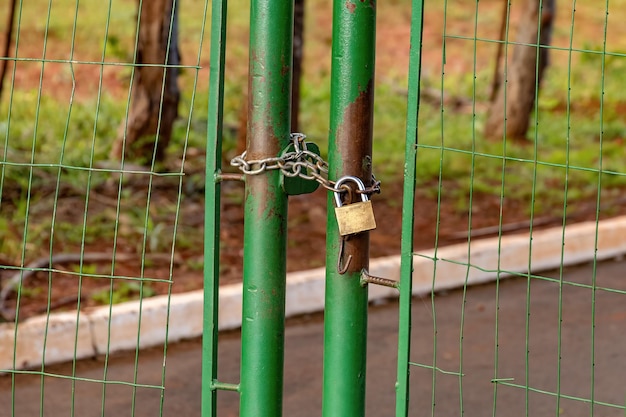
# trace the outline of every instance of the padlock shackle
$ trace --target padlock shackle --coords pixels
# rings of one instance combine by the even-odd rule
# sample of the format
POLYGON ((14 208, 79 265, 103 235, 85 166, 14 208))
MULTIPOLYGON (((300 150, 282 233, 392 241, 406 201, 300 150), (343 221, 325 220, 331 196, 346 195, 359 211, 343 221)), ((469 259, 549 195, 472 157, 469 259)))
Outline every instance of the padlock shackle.
MULTIPOLYGON (((342 185, 347 182, 351 181, 356 183, 358 189, 362 191, 366 191, 366 188, 363 182, 360 178, 353 176, 344 176, 340 178, 335 182, 335 187, 338 191, 342 185)), ((342 207, 343 204, 341 200, 340 192, 334 191, 334 196, 337 207, 342 207)), ((362 202, 368 201, 368 196, 364 193, 360 193, 362 202)))

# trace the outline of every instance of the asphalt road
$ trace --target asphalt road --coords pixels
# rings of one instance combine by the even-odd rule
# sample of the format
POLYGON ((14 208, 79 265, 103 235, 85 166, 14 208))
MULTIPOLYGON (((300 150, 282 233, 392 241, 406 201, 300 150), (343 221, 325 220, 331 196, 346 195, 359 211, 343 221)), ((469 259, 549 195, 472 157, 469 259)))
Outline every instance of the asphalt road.
MULTIPOLYGON (((411 361, 419 365, 411 368, 411 416, 460 416, 473 417, 495 416, 591 416, 590 399, 612 405, 594 405, 596 416, 624 416, 626 400, 626 293, 600 290, 538 279, 531 280, 530 286, 525 278, 509 279, 499 282, 470 288, 465 295, 462 290, 439 294, 433 299, 414 299, 411 361), (527 381, 531 389, 523 389, 527 381), (432 372, 433 365, 441 371, 432 372)), ((106 379, 112 382, 103 387, 105 364, 102 358, 76 363, 75 374, 95 381, 78 381, 48 376, 23 375, 0 377, 0 417, 9 416, 158 416, 162 398, 159 388, 136 388, 119 382, 136 382, 147 385, 160 385, 162 380, 163 348, 109 357, 106 379)), ((286 369, 283 414, 287 417, 321 416, 323 322, 320 314, 289 321, 286 336, 286 369)), ((372 306, 369 323, 367 416, 390 416, 394 415, 397 336, 397 304, 391 301, 383 305, 372 306)), ((196 340, 168 346, 163 405, 163 416, 200 416, 201 354, 200 343, 196 340)), ((239 334, 234 332, 221 335, 220 344, 220 381, 237 382, 239 371, 239 334)), ((605 262, 597 267, 596 286, 626 292, 626 262, 605 262)), ((592 284, 593 266, 569 267, 564 272, 564 281, 585 285, 592 284)), ((237 416, 238 394, 225 392, 219 394, 219 417, 237 416)), ((50 374, 73 375, 72 364, 45 368, 50 374)), ((559 271, 541 275, 559 278, 559 271)))

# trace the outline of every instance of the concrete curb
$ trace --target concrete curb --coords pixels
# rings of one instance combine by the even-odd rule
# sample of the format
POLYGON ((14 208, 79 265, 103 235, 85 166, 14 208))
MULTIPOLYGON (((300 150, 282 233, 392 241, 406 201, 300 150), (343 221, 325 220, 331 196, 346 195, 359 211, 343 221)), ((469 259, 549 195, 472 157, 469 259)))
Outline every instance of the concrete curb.
MULTIPOLYGON (((203 294, 201 290, 172 296, 169 301, 167 296, 153 297, 140 302, 129 302, 110 307, 106 306, 82 312, 57 313, 29 319, 19 324, 17 332, 13 323, 0 324, 0 370, 14 369, 14 346, 18 346, 15 356, 15 369, 39 367, 43 361, 49 364, 91 357, 104 353, 132 349, 139 343, 140 348, 164 344, 169 311, 168 342, 174 342, 182 339, 198 337, 202 334, 203 294)), ((597 223, 589 222, 568 225, 564 232, 561 227, 534 232, 531 239, 528 233, 480 240, 419 252, 414 257, 413 293, 417 295, 494 280, 498 274, 502 277, 525 272, 530 268, 533 272, 590 261, 595 258, 599 260, 620 256, 626 253, 626 215, 597 223)), ((286 316, 322 311, 324 304, 324 268, 287 274, 286 316)), ((220 287, 219 330, 236 329, 241 325, 242 283, 220 287)), ((391 256, 370 261, 370 274, 396 280, 400 277, 400 256, 391 256)), ((371 300, 398 296, 395 289, 372 285, 368 294, 371 300)))

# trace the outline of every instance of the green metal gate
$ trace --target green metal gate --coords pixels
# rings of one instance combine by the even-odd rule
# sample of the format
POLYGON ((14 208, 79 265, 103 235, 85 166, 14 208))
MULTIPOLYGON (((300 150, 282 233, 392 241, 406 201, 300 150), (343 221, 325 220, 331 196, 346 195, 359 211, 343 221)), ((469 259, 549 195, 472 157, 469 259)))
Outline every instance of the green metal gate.
MULTIPOLYGON (((270 1, 258 1, 251 4, 248 146, 240 161, 246 184, 246 217, 242 335, 242 371, 240 384, 225 384, 217 381, 217 326, 219 241, 207 244, 206 273, 209 278, 206 287, 207 312, 205 322, 205 349, 209 358, 204 367, 205 394, 202 406, 206 416, 216 413, 216 391, 222 389, 239 390, 241 415, 277 416, 282 414, 286 240, 286 198, 288 193, 302 193, 289 190, 290 175, 283 169, 270 171, 267 165, 278 162, 285 164, 284 152, 281 162, 274 159, 289 146, 292 32, 293 22, 293 4, 270 1)), ((303 176, 298 166, 294 180, 322 168, 328 178, 314 177, 330 190, 328 203, 333 204, 335 194, 346 193, 333 181, 346 174, 363 180, 363 192, 371 192, 376 186, 371 167, 375 18, 375 4, 360 3, 348 8, 338 1, 335 5, 333 26, 335 39, 332 55, 345 58, 334 62, 332 80, 333 87, 330 156, 328 165, 311 154, 301 136, 292 137, 296 162, 305 166, 303 176)), ((364 404, 367 310, 367 287, 361 283, 361 271, 367 268, 369 245, 368 233, 361 233, 347 238, 339 236, 337 222, 331 210, 328 225, 326 325, 326 336, 324 415, 358 415, 364 413, 364 404)), ((212 220, 206 236, 219 236, 219 195, 220 169, 226 10, 225 2, 213 2, 212 84, 210 132, 215 139, 209 154, 207 178, 214 179, 207 188, 207 218, 212 220)))
MULTIPOLYGON (((524 394, 521 413, 532 415, 534 395, 555 397, 555 415, 563 414, 566 401, 582 404, 591 415, 601 406, 623 411, 623 404, 596 398, 595 352, 596 298, 597 291, 624 295, 623 288, 597 285, 595 267, 599 254, 603 236, 600 223, 602 180, 609 177, 622 184, 621 167, 605 168, 602 163, 605 128, 606 59, 624 59, 621 53, 607 51, 608 1, 605 7, 603 46, 573 47, 576 5, 559 2, 560 11, 572 7, 568 46, 550 45, 540 36, 543 25, 552 21, 553 1, 540 1, 536 21, 536 43, 509 40, 512 2, 505 2, 500 37, 482 35, 478 0, 464 30, 447 29, 447 15, 457 9, 467 12, 469 5, 450 0, 438 5, 419 0, 412 1, 403 194, 400 281, 369 274, 369 226, 342 235, 338 223, 345 219, 331 208, 338 205, 354 206, 380 189, 372 173, 372 139, 376 22, 376 2, 334 1, 329 146, 329 164, 319 158, 317 149, 298 134, 290 134, 290 98, 293 4, 266 0, 251 2, 250 77, 247 151, 236 162, 244 175, 223 174, 220 165, 225 62, 226 0, 213 2, 209 147, 207 166, 207 243, 205 257, 205 312, 203 416, 215 415, 218 390, 238 391, 242 416, 280 416, 282 412, 284 329, 286 196, 312 191, 318 182, 328 189, 323 416, 364 416, 367 346, 368 285, 384 285, 399 289, 399 320, 396 416, 436 414, 438 377, 456 378, 459 392, 444 394, 459 403, 459 415, 463 415, 470 398, 464 396, 466 317, 469 284, 495 280, 495 337, 483 337, 493 348, 493 379, 479 381, 490 388, 493 415, 508 415, 505 388, 524 394), (246 182, 246 220, 241 379, 238 384, 217 380, 217 336, 220 182, 234 179, 246 182), (533 51, 536 69, 529 145, 517 146, 511 134, 502 134, 502 143, 487 146, 480 139, 479 84, 484 73, 477 50, 486 44, 500 44, 496 69, 504 59, 503 73, 491 93, 505 96, 504 111, 497 116, 507 124, 507 93, 510 48, 521 46, 533 51), (591 293, 591 394, 587 395, 562 391, 564 295, 568 288, 583 288, 591 293), (545 388, 531 383, 531 288, 538 282, 553 283, 558 290, 557 317, 556 388, 545 388), (499 372, 499 322, 501 278, 511 276, 524 280, 526 286, 524 334, 524 383, 499 372), (572 88, 578 75, 571 60, 574 53, 583 59, 599 59, 601 80, 597 91, 600 120, 594 121, 600 145, 596 161, 583 161, 575 151, 572 88), (423 120, 419 118, 423 67, 424 21, 429 7, 442 12, 441 75, 437 89, 439 138, 422 141, 423 120), (584 189, 589 180, 595 189, 586 195, 596 197, 593 246, 578 261, 591 260, 594 266, 589 282, 568 281, 565 270, 574 238, 566 228, 574 217, 567 207, 576 188, 584 189), (438 246, 445 186, 456 173, 449 164, 467 164, 468 187, 462 203, 467 211, 468 227, 461 235, 463 256, 451 255, 438 246), (447 275, 458 274, 462 302, 457 333, 459 349, 453 352, 458 370, 439 367, 437 344, 437 291, 451 287, 447 275), (435 194, 430 196, 437 200, 434 252, 414 251, 416 199, 420 161, 438 160, 435 194), (432 340, 432 362, 413 360, 411 345, 419 339, 412 328, 416 299, 414 283, 418 274, 422 285, 426 285, 432 323, 427 340, 432 340), (543 56, 549 49, 568 55, 564 102, 538 99, 543 56), (499 204, 500 216, 494 229, 477 231, 495 235, 494 257, 486 261, 473 229, 474 200, 488 193, 499 204), (468 104, 451 103, 445 95, 448 45, 454 43, 455 51, 471 52, 472 60, 462 86, 471 97, 468 104), (528 188, 529 220, 525 225, 529 235, 516 240, 504 237, 509 227, 503 221, 507 195, 528 188), (555 250, 538 242, 534 228, 543 222, 561 226, 555 263, 536 261, 535 253, 555 250), (418 388, 431 394, 430 404, 417 404, 411 400, 411 375, 420 370, 430 371, 431 386, 418 388), (561 210, 546 221, 538 205, 557 190, 563 193, 561 210), (448 142, 445 130, 455 116, 462 120, 453 134, 470 137, 460 145, 448 142), (498 163, 499 181, 479 180, 481 164, 498 163), (565 106, 565 125, 542 121, 544 109, 562 111, 565 106), (566 137, 561 147, 543 144, 544 135, 562 135, 566 137), (469 118, 447 113, 450 107, 466 105, 469 118), (535 272, 550 267, 558 268, 557 278, 535 272), (506 251, 522 254, 519 263, 510 262, 506 251), (362 181, 360 189, 343 184, 362 181), (552 184, 543 190, 542 181, 552 184)), ((487 12, 503 9, 489 1, 487 12)))
POLYGON ((619 105, 616 68, 623 64, 623 54, 616 49, 615 24, 609 16, 624 4, 572 2, 478 2, 464 5, 467 26, 462 29, 447 22, 460 16, 461 2, 443 1, 441 37, 427 43, 431 46, 441 41, 437 100, 439 133, 437 140, 424 139, 428 118, 420 116, 420 84, 424 85, 422 54, 425 15, 437 5, 416 0, 413 9, 409 76, 399 314, 399 340, 396 415, 560 415, 622 415, 625 409, 623 389, 616 389, 613 371, 621 367, 608 346, 624 342, 609 316, 614 318, 626 292, 617 277, 599 273, 599 262, 622 252, 613 245, 619 219, 602 221, 605 210, 615 210, 619 203, 611 198, 611 185, 623 182, 623 164, 609 161, 615 137, 608 127, 615 120, 612 114, 619 105), (416 171, 431 158, 439 162, 436 197, 438 201, 435 244, 433 251, 413 251, 413 230, 416 171), (468 165, 468 189, 464 199, 468 227, 459 233, 461 244, 447 248, 438 246, 439 228, 445 217, 441 204, 448 191, 450 161, 464 158, 468 165), (485 81, 479 50, 494 44, 500 45, 495 67, 501 69, 499 90, 493 87, 491 101, 497 93, 504 95, 504 108, 494 116, 505 126, 495 148, 485 144, 490 124, 480 107, 485 81), (520 84, 513 67, 524 49, 531 52, 533 101, 528 135, 521 140, 506 127, 520 108, 506 100, 520 84), (466 70, 467 117, 464 131, 454 130, 454 118, 462 118, 449 95, 447 67, 461 54, 472 57, 466 70), (475 227, 473 217, 481 212, 480 199, 490 193, 496 196, 500 214, 495 227, 475 227), (527 221, 506 225, 508 194, 528 192, 527 221), (439 307, 444 301, 439 292, 447 289, 452 275, 458 276, 456 298, 460 303, 457 313, 448 314, 439 307), (488 303, 473 305, 471 283, 494 281, 486 291, 493 291, 488 303), (482 18, 497 11, 503 16, 500 36, 486 34, 482 18), (510 29, 534 7, 530 41, 522 41, 524 28, 510 29), (482 165, 493 161, 501 175, 485 189, 482 165), (424 299, 414 298, 414 282, 430 288, 424 299), (540 72, 549 51, 551 68, 548 82, 540 72), (412 327, 412 319, 426 313, 429 326, 412 327), (456 390, 441 392, 441 380, 455 380, 456 390), (427 345, 431 360, 414 354, 415 347, 427 345), (585 25, 595 27, 595 35, 582 41, 585 25), (475 334, 478 324, 489 321, 489 333, 475 334), (576 275, 569 265, 590 262, 576 275), (545 25, 555 25, 552 41, 542 33, 551 29, 545 25), (442 340, 456 347, 446 352, 439 347, 442 340), (584 102, 594 102, 585 115, 580 112, 584 102), (464 144, 454 136, 464 134, 469 138, 464 144), (581 159, 581 153, 596 155, 592 160, 581 159), (476 369, 476 361, 489 370, 483 373, 476 369), (542 204, 555 206, 549 215, 542 204), (494 237, 479 241, 482 232, 494 237), (544 223, 555 227, 545 230, 540 228, 544 223), (521 234, 507 235, 511 229, 521 234), (489 356, 478 361, 476 355, 489 356), (441 320, 455 320, 452 325, 441 320))
MULTIPOLYGON (((303 164, 305 173, 297 166, 293 180, 283 165, 291 160, 284 155, 289 144, 291 64, 293 14, 293 4, 270 1, 257 1, 251 3, 251 17, 249 82, 248 143, 246 152, 239 160, 246 184, 244 287, 242 331, 242 370, 240 384, 217 382, 217 319, 219 283, 219 182, 225 179, 220 170, 226 21, 226 2, 213 2, 211 70, 210 136, 207 168, 207 235, 206 270, 205 300, 209 300, 205 316, 205 350, 207 357, 204 367, 205 392, 202 409, 206 416, 216 413, 216 391, 220 389, 239 391, 241 415, 277 416, 282 414, 286 227, 286 199, 288 193, 311 192, 305 182, 295 185, 296 191, 287 182, 316 173, 315 178, 330 190, 328 204, 333 205, 334 196, 349 191, 334 187, 341 176, 352 176, 363 180, 363 193, 371 193, 378 187, 372 176, 372 129, 375 20, 375 4, 359 3, 347 8, 340 1, 335 4, 333 28, 335 39, 333 50, 337 65, 333 65, 332 85, 333 93, 329 165, 315 157, 301 136, 293 136, 292 154, 295 164, 303 164)), ((345 237, 339 236, 334 214, 331 210, 328 223, 326 335, 325 376, 324 415, 358 415, 364 413, 364 404, 367 310, 367 286, 361 284, 361 271, 367 269, 369 245, 367 232, 345 237)))
MULTIPOLYGON (((202 416, 214 416, 220 390, 237 396, 243 417, 276 417, 283 414, 285 347, 286 260, 289 197, 323 188, 327 210, 320 209, 327 244, 313 248, 326 266, 322 410, 302 410, 327 417, 363 416, 369 412, 366 386, 379 388, 366 371, 372 363, 367 324, 376 324, 368 300, 384 285, 400 299, 387 302, 397 315, 384 323, 398 327, 398 340, 385 358, 396 381, 396 415, 576 415, 624 416, 626 409, 623 262, 599 262, 626 254, 625 176, 626 106, 626 0, 475 0, 307 0, 319 54, 331 59, 319 67, 318 85, 303 84, 308 100, 301 122, 308 137, 293 127, 294 15, 305 0, 252 0, 227 12, 228 0, 9 0, 0 5, 0 86, 6 81, 0 105, 0 417, 67 412, 71 415, 167 414, 167 375, 175 366, 169 343, 203 334, 202 416), (238 380, 219 380, 218 329, 220 278, 237 278, 220 264, 220 212, 225 202, 233 210, 245 205, 241 370, 238 380), (249 85, 244 124, 230 113, 241 101, 244 72, 225 64, 244 61, 246 46, 225 44, 249 30, 249 85), (393 267, 383 274, 369 258, 376 242, 393 243, 393 267), (212 19, 208 111, 203 108, 206 77, 205 26, 212 19), (401 232, 388 232, 390 211, 402 205, 401 232), (245 185, 245 200, 226 194, 225 180, 245 185), (247 124, 245 153, 234 147, 236 127, 247 124), (131 350, 124 375, 117 372, 118 351, 131 350), (161 347, 155 361, 144 361, 144 347, 161 347), (204 267, 204 294, 173 294, 197 288, 204 267), (524 99, 514 100, 523 79, 527 80, 524 99), (235 168, 221 169, 226 154, 235 168), (200 230, 205 208, 204 249, 200 230), (521 61, 532 70, 515 72, 521 61), (398 66, 385 73, 390 59, 398 66)), ((183 376, 185 395, 193 380, 183 376)))

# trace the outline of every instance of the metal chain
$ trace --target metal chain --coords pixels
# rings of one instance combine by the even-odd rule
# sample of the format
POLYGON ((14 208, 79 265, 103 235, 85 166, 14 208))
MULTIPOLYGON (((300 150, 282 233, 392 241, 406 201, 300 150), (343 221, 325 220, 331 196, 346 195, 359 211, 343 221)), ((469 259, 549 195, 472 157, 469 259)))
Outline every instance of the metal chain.
MULTIPOLYGON (((270 170, 281 170, 282 174, 288 177, 299 177, 308 180, 315 180, 325 188, 330 191, 340 193, 347 192, 346 187, 335 188, 335 181, 328 180, 328 163, 318 155, 307 149, 306 135, 299 133, 291 133, 290 138, 294 146, 294 151, 286 153, 279 157, 272 157, 255 160, 246 160, 247 153, 245 151, 240 155, 235 157, 231 160, 230 165, 239 168, 245 175, 257 175, 270 170)), ((370 195, 380 193, 380 182, 372 175, 371 181, 372 185, 363 190, 354 190, 355 192, 370 195)))

